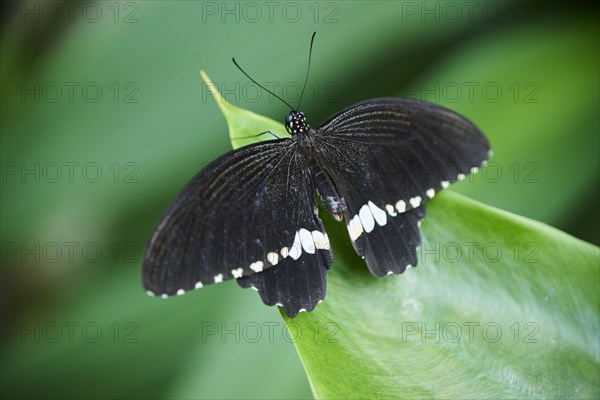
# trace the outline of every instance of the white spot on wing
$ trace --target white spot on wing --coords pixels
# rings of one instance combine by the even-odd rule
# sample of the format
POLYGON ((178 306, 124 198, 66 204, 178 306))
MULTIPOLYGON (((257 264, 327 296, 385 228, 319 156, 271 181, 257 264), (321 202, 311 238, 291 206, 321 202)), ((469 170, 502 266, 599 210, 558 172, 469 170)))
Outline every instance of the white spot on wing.
POLYGON ((462 174, 458 174, 457 176, 457 180, 461 181, 465 179, 466 176, 465 175, 461 173, 462 174))
POLYGON ((238 268, 231 271, 231 272, 234 278, 241 278, 243 274, 243 270, 242 268, 238 268))
POLYGON ((155 295, 152 291, 148 290, 147 289, 146 294, 151 297, 155 297, 155 295))
POLYGON ((387 221, 387 216, 385 212, 370 201, 369 201, 368 205, 372 215, 379 226, 383 226, 386 225, 387 221))
POLYGON ((257 291, 258 293, 258 288, 257 288, 253 285, 249 287, 252 288, 250 289, 257 291))
POLYGON ((426 191, 426 195, 430 198, 433 198, 435 195, 435 190, 432 188, 431 188, 426 191))
POLYGON ((302 245, 299 232, 296 232, 294 242, 290 251, 289 252, 290 257, 295 260, 296 260, 301 256, 302 252, 302 245))
POLYGON ((409 202, 413 208, 416 208, 420 206, 421 204, 422 198, 419 196, 417 196, 410 199, 409 202))
POLYGON ((441 183, 441 187, 445 189, 445 188, 449 187, 450 183, 447 181, 442 181, 441 183))
POLYGON ((276 303, 276 306, 283 307, 282 303, 276 303))
POLYGON ((215 283, 219 283, 223 281, 223 275, 221 274, 217 274, 219 275, 214 276, 214 279, 215 283))
POLYGON ((312 235, 316 249, 320 249, 329 250, 330 248, 330 244, 328 239, 326 235, 325 235, 321 232, 317 230, 313 230, 315 231, 312 231, 312 235))
POLYGON ((165 293, 161 295, 161 298, 165 299, 168 298, 168 295, 165 293))
POLYGON ((195 288, 198 289, 203 287, 203 285, 201 281, 199 281, 195 284, 195 288))
POLYGON ((250 264, 249 268, 257 273, 262 271, 264 266, 264 263, 261 261, 257 261, 255 262, 250 264))
POLYGON ((350 221, 347 227, 351 238, 351 240, 355 241, 362 233, 363 232, 363 228, 358 215, 355 215, 350 221))
POLYGON ((396 204, 396 209, 397 209, 399 213, 404 213, 406 210, 406 204, 403 200, 399 200, 396 204))
POLYGON ((181 296, 181 295, 185 294, 185 293, 184 289, 180 289, 177 291, 177 295, 181 296))
POLYGON ((386 204, 386 209, 389 215, 393 217, 397 216, 397 214, 394 208, 395 207, 390 204, 388 204, 387 206, 386 204))
POLYGON ((300 308, 302 309, 299 309, 298 313, 299 311, 299 313, 304 312, 306 312, 306 309, 304 308, 300 308))
POLYGON ((389 271, 388 270, 387 275, 392 275, 393 273, 393 271, 389 271))
POLYGON ((277 265, 279 261, 279 256, 278 254, 274 252, 271 252, 267 254, 267 260, 273 265, 277 265))
POLYGON ((368 205, 363 205, 360 210, 359 213, 360 220, 364 229, 367 233, 371 232, 374 228, 375 224, 375 221, 368 205))
POLYGON ((314 254, 315 252, 315 245, 311 232, 304 228, 302 228, 298 233, 300 237, 300 238, 301 243, 303 251, 309 254, 314 254))
POLYGON ((285 258, 289 255, 289 251, 288 247, 283 247, 280 252, 280 253, 283 258, 285 258))
POLYGON ((470 170, 470 171, 472 174, 476 174, 479 170, 480 169, 476 167, 472 167, 470 170))

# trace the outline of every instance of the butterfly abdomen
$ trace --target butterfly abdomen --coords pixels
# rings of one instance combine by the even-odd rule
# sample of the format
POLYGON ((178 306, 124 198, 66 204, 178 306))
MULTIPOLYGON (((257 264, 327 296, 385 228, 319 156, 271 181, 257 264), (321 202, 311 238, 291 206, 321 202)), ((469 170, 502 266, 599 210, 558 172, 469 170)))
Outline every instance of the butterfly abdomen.
POLYGON ((324 207, 328 213, 334 217, 337 221, 341 221, 343 217, 343 213, 348 209, 344 198, 339 195, 331 180, 323 169, 315 162, 309 167, 312 180, 315 187, 324 207))

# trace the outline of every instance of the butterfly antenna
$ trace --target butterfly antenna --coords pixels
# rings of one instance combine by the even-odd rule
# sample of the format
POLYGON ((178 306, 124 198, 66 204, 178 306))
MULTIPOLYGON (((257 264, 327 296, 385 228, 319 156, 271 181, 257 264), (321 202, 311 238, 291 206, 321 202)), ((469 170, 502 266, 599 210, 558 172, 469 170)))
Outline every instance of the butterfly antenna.
POLYGON ((291 109, 289 110, 294 110, 292 106, 283 99, 271 91, 269 90, 249 76, 236 61, 235 58, 231 58, 236 67, 249 79, 254 83, 267 92, 271 94, 277 98, 285 104, 291 109))
POLYGON ((312 36, 310 44, 309 53, 308 64, 305 82, 301 93, 299 101, 298 106, 295 111, 298 111, 300 107, 303 96, 303 95, 305 91, 309 76, 311 59, 313 44, 316 33, 316 31, 314 31, 312 36))

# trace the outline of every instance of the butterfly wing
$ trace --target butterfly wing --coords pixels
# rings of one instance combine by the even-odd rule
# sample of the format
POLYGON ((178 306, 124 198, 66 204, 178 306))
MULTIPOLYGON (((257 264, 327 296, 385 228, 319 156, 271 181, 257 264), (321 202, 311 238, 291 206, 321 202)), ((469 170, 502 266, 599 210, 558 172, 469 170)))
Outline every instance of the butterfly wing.
POLYGON ((247 277, 269 269, 278 264, 287 265, 286 260, 297 260, 326 269, 331 263, 328 240, 316 212, 313 187, 302 157, 296 152, 296 143, 288 138, 248 146, 225 154, 196 175, 166 211, 156 228, 146 248, 142 270, 143 285, 149 293, 165 297, 229 279, 247 277))
POLYGON ((305 229, 297 230, 294 240, 294 246, 302 250, 303 255, 299 257, 286 257, 270 268, 262 272, 243 277, 237 280, 238 284, 244 288, 252 288, 258 291, 264 303, 268 305, 277 305, 283 308, 288 317, 295 317, 299 312, 312 310, 324 299, 326 292, 326 273, 332 263, 329 240, 323 226, 322 222, 318 216, 318 209, 313 184, 314 178, 309 171, 305 190, 299 193, 298 203, 303 205, 300 215, 303 221, 302 226, 311 227, 312 231, 305 229))
POLYGON ((403 272, 407 266, 415 266, 417 261, 416 250, 421 241, 418 225, 425 214, 424 205, 439 190, 477 170, 489 156, 489 143, 477 127, 463 117, 445 108, 428 103, 409 99, 381 98, 358 103, 340 112, 316 128, 319 151, 318 158, 320 164, 332 179, 340 196, 344 198, 347 208, 344 214, 350 235, 357 253, 364 257, 372 273, 377 276, 403 272))
MULTIPOLYGON (((258 291, 264 303, 268 305, 277 305, 283 308, 288 317, 295 317, 299 312, 312 310, 325 298, 326 290, 326 273, 332 262, 330 251, 319 251, 317 257, 308 256, 300 257, 297 261, 290 258, 283 259, 279 264, 259 273, 238 279, 238 284, 245 288, 253 288, 258 291)), ((327 241, 327 250, 329 246, 327 241)))

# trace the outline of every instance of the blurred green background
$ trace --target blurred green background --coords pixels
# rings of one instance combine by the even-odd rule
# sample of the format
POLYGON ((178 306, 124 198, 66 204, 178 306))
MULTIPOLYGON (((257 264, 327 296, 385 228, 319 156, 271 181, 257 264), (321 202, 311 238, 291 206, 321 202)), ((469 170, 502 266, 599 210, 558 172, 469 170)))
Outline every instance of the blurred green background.
POLYGON ((294 103, 305 74, 310 33, 317 31, 309 86, 302 107, 313 126, 345 106, 367 98, 385 96, 411 97, 443 104, 475 122, 488 135, 495 153, 487 170, 451 188, 481 201, 549 224, 598 245, 599 193, 599 30, 598 11, 573 2, 568 8, 537 2, 432 2, 356 1, 293 2, 108 1, 2 3, 0 116, 2 171, 1 210, 2 271, 1 280, 1 397, 6 398, 304 398, 312 396, 303 369, 277 310, 263 306, 257 294, 229 282, 165 301, 146 297, 140 285, 140 259, 145 243, 160 215, 184 184, 202 167, 230 148, 225 121, 197 73, 204 68, 229 102, 282 121, 287 111, 285 106, 255 89, 230 62, 233 55, 256 80, 266 83, 294 103))

